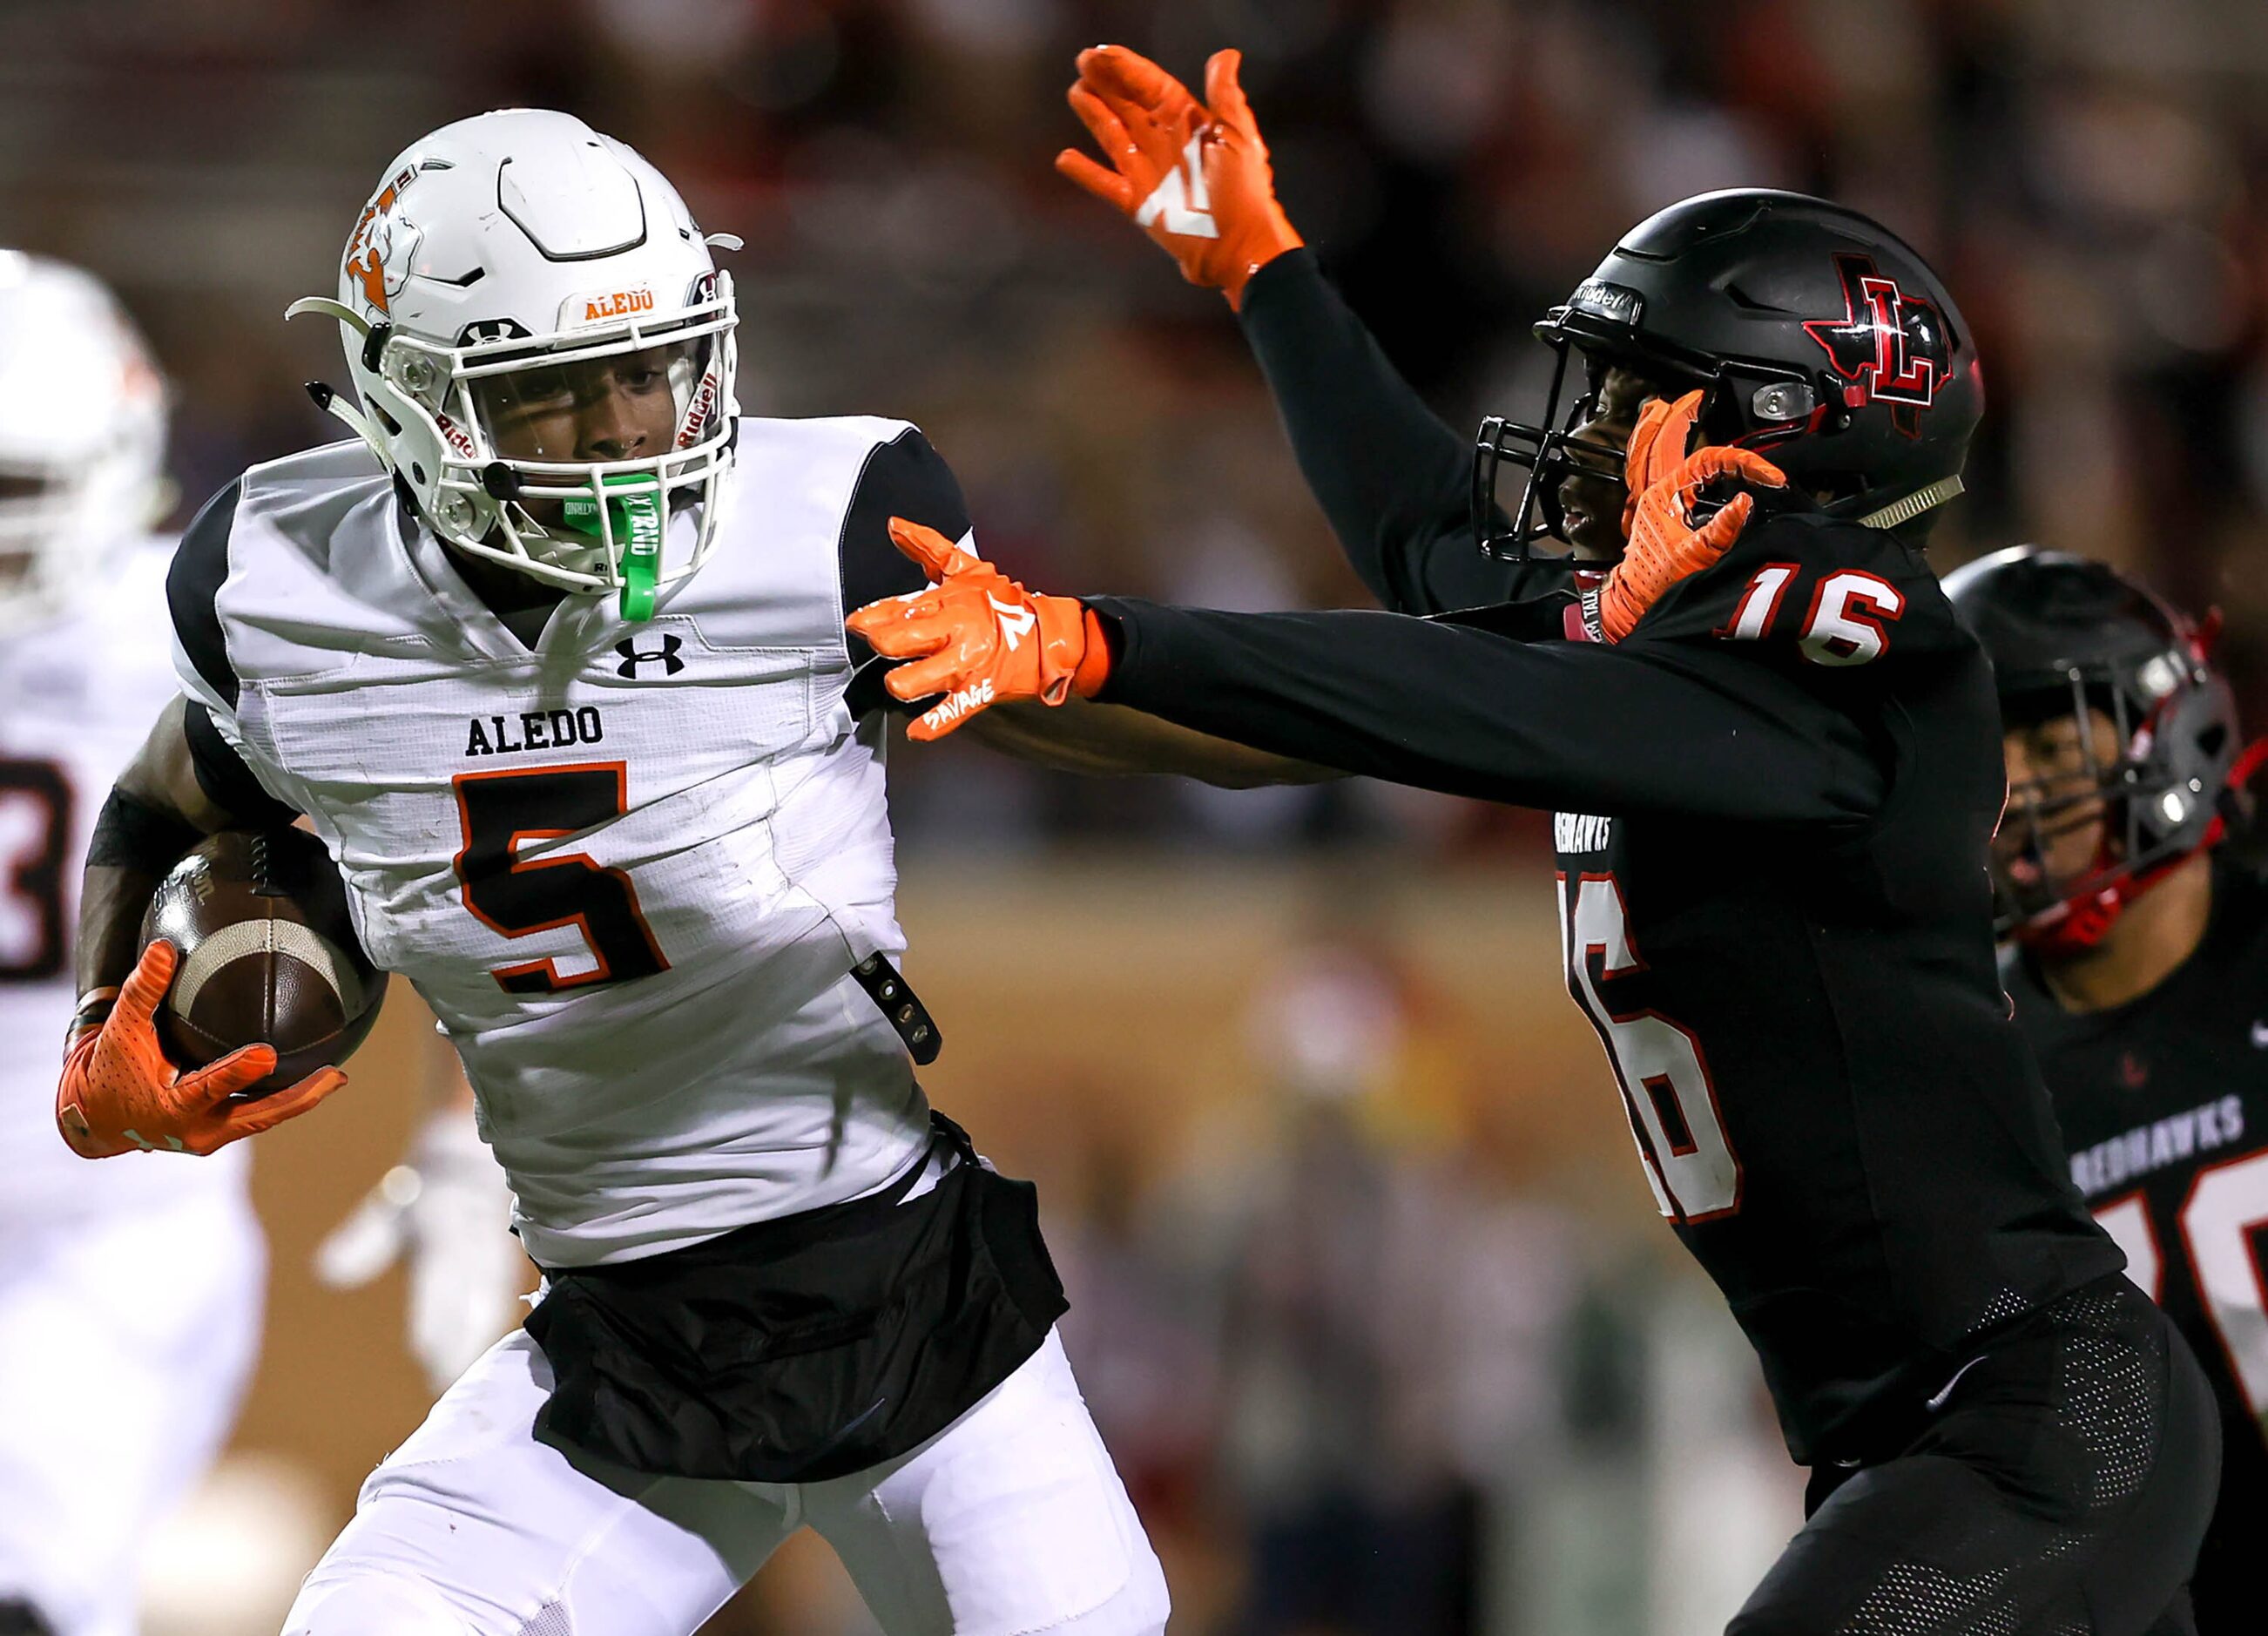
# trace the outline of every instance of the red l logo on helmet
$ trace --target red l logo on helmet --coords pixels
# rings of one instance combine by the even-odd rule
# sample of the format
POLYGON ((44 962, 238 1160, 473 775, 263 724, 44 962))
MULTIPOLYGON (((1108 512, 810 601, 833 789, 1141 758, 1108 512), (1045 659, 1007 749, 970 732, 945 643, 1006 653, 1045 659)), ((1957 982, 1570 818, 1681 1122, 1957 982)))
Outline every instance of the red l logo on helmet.
POLYGON ((1877 400, 1893 404, 1893 424, 1908 437, 1919 436, 1918 412, 1928 408, 1950 372, 1949 347, 1943 322, 1933 302, 1903 291, 1894 278, 1881 275, 1870 255, 1841 253, 1834 257, 1846 309, 1843 318, 1805 321, 1803 328, 1828 353, 1834 372, 1849 383, 1845 401, 1852 409, 1877 400))

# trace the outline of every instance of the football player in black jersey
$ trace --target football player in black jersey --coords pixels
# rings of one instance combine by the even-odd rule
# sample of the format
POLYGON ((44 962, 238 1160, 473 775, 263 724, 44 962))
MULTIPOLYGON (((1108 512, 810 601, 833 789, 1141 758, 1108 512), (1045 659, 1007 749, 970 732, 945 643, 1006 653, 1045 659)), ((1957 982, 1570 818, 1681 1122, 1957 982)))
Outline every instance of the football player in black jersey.
POLYGON ((1319 766, 1556 811, 1569 985, 1606 1046, 1655 1201, 1719 1286, 1758 1350, 1793 1455, 1813 1468, 1812 1519, 1731 1627, 1737 1632, 2134 1632, 2190 1629, 2183 1591, 2212 1503, 2219 1445, 2210 1387, 2072 1188, 2044 1089, 1999 991, 1985 860, 2005 783, 1991 672, 1918 549, 1930 510, 1952 496, 1983 399, 1974 346, 1954 304, 1917 254, 1875 222, 1823 201, 1763 191, 1703 195, 1642 223, 1539 328, 1566 383, 1540 425, 1490 424, 1476 476, 1463 440, 1426 412, 1325 285, 1272 195, 1264 146, 1223 53, 1200 103, 1155 66, 1116 48, 1085 54, 1075 100, 1111 166, 1069 166, 1233 302, 1279 398, 1300 461, 1358 566, 1390 610, 1246 615, 1037 595, 919 528, 897 531, 937 584, 860 611, 852 627, 902 667, 886 683, 902 699, 939 696, 911 731, 932 738, 1002 701, 1089 696, 1319 766), (1530 469, 1510 520, 1493 507, 1494 470, 1507 458, 1530 469), (1528 554, 1550 534, 1592 559, 1587 569, 1528 554))
POLYGON ((2191 1588, 2204 1636, 2259 1629, 2255 1551, 2268 1534, 2268 1320, 2262 1308, 2268 1213, 2268 877, 2247 844, 2222 845, 2249 825, 2240 791, 2260 756, 2242 752, 2231 693, 2211 663, 2211 637, 2137 583, 2099 562, 2018 546, 1948 575, 1947 594, 1992 658, 2001 703, 2011 800, 1992 855, 2006 985, 2057 1104, 2078 1190, 2127 1254, 2130 1276, 2154 1295, 2187 1336, 2217 1391, 2224 1434, 2220 1497, 2191 1588))

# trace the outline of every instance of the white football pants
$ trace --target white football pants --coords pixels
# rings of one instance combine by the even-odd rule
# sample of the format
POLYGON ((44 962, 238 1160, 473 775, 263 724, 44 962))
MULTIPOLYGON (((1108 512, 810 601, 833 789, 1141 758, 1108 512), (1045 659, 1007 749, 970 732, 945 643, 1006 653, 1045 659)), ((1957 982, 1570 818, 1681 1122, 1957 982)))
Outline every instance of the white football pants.
POLYGON ((532 1435, 552 1378, 542 1352, 522 1330, 497 1344, 437 1404, 424 1423, 364 1485, 356 1516, 308 1578, 286 1622, 286 1636, 689 1636, 799 1528, 809 1524, 828 1541, 888 1636, 1160 1636, 1169 1608, 1161 1569, 1088 1414, 1057 1336, 951 1426, 906 1456, 826 1483, 781 1485, 647 1476, 554 1449, 532 1435))
POLYGON ((257 1354, 265 1265, 264 1241, 241 1187, 198 1190, 179 1200, 44 1226, 0 1220, 0 1601, 27 1600, 62 1636, 128 1636, 135 1628, 142 1543, 149 1529, 181 1498, 225 1441, 257 1354))

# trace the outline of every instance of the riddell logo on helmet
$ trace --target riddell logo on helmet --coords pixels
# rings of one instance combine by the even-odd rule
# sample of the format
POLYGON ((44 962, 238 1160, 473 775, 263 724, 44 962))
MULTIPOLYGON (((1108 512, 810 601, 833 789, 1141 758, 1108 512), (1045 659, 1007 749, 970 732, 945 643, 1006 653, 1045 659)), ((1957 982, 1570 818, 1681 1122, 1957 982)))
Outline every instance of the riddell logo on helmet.
POLYGON ((1919 437, 1919 412, 1929 408, 1951 372, 1950 342, 1941 316, 1933 302, 1903 291, 1894 278, 1881 275, 1870 255, 1841 253, 1834 258, 1847 311, 1842 318, 1805 321, 1804 330, 1828 352, 1834 372, 1847 383, 1843 398, 1847 408, 1858 409, 1873 401, 1890 403, 1896 429, 1909 438, 1919 437))
POLYGON ((585 295, 576 298, 581 303, 580 322, 586 324, 602 322, 654 310, 655 296, 650 286, 585 295))
POLYGON ((433 417, 437 426, 451 446, 458 454, 468 460, 475 459, 477 449, 470 435, 446 413, 436 412, 433 417))
POLYGON ((681 449, 691 447, 700 440, 716 411, 718 394, 718 378, 714 368, 704 373, 696 389, 676 439, 676 446, 681 449))

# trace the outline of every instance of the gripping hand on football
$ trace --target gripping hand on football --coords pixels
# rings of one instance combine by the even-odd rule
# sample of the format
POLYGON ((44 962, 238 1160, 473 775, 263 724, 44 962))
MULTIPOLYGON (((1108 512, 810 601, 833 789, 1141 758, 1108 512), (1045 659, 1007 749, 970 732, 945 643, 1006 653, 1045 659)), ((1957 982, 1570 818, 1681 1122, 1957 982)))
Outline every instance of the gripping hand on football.
POLYGON ((909 660, 885 676, 886 689, 902 702, 946 696, 909 726, 909 737, 924 742, 942 737, 990 704, 1027 698, 1057 706, 1074 693, 1091 697, 1107 679, 1108 646, 1094 615, 1076 599, 1035 595, 932 528, 894 517, 887 527, 897 549, 923 568, 932 582, 928 589, 872 603, 849 615, 847 627, 884 657, 909 660))
POLYGON ((1238 81, 1241 54, 1233 49, 1216 53, 1207 63, 1205 104, 1154 62, 1121 46, 1101 46, 1083 51, 1077 59, 1080 77, 1067 93, 1071 107, 1102 151, 1107 165, 1070 148, 1057 156, 1057 171, 1136 222, 1175 260, 1189 282, 1222 291, 1233 308, 1240 308, 1246 283, 1261 266, 1303 243, 1276 199, 1268 150, 1238 81))
POLYGON ((202 1155, 306 1112, 346 1083, 346 1075, 334 1068, 320 1069, 291 1087, 256 1101, 238 1102, 230 1099, 274 1071, 276 1054, 266 1044, 247 1045, 201 1069, 182 1073, 164 1057, 154 1026, 155 1013, 170 984, 179 958, 171 943, 151 942, 118 991, 114 1006, 99 1028, 85 1028, 70 1041, 56 1098, 57 1124, 66 1142, 84 1158, 102 1158, 137 1150, 183 1152, 202 1155))
POLYGON ((1776 466, 1749 450, 1715 445, 1686 453, 1704 395, 1697 389, 1671 402, 1655 399, 1647 403, 1631 438, 1626 454, 1625 551, 1602 589, 1599 604, 1601 631, 1609 643, 1627 637, 1646 611, 1675 584, 1714 564, 1738 540, 1754 508, 1753 496, 1735 493, 1705 520, 1697 519, 1694 507, 1706 501, 1704 488, 1728 478, 1769 488, 1785 487, 1786 479, 1776 466))

